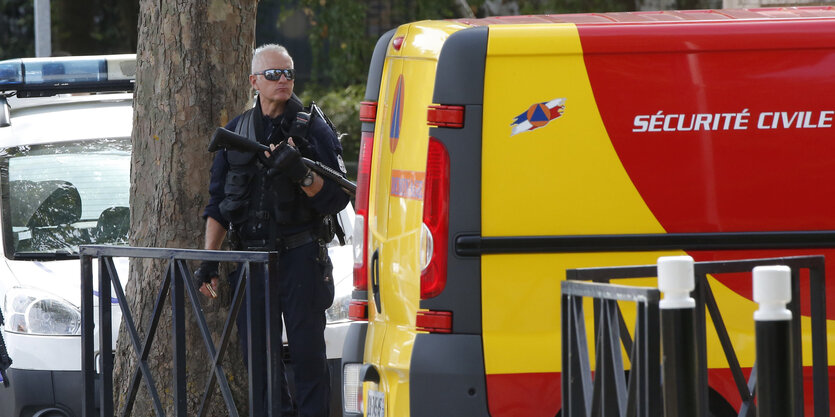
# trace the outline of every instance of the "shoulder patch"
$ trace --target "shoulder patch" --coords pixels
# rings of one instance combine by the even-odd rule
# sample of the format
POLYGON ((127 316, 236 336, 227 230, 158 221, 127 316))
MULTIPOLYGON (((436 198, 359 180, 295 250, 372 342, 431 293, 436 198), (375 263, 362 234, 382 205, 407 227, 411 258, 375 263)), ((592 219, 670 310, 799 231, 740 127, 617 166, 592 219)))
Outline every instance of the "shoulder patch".
POLYGON ((343 174, 347 174, 347 170, 342 157, 340 154, 337 154, 337 158, 338 166, 340 170, 343 174))

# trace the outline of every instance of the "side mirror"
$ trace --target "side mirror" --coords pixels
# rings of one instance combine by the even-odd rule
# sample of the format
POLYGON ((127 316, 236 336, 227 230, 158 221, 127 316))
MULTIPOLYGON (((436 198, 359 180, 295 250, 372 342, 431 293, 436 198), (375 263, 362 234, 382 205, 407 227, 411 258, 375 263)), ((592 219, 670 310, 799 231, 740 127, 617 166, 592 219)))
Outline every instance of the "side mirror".
POLYGON ((5 95, 0 94, 0 127, 6 127, 10 126, 11 122, 10 117, 10 107, 8 103, 5 95))

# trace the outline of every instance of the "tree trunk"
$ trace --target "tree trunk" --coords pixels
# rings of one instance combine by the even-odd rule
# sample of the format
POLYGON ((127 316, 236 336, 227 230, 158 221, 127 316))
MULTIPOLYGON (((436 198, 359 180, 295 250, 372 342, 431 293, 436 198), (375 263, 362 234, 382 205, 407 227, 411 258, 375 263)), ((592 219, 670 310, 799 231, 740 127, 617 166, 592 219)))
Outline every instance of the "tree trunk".
MULTIPOLYGON (((257 0, 213 0, 208 2, 193 0, 140 0, 136 87, 134 105, 132 169, 131 174, 131 247, 203 248, 204 223, 201 215, 208 198, 208 184, 212 155, 207 152, 208 141, 215 128, 223 125, 246 108, 250 91, 248 80, 254 36, 257 0)), ((140 338, 144 338, 165 272, 163 263, 132 259, 126 293, 140 338)), ((166 415, 174 415, 172 369, 172 345, 170 299, 168 295, 165 309, 154 339, 148 361, 166 415)), ((209 357, 193 317, 188 313, 186 322, 188 415, 196 415, 210 370, 208 366, 209 357)), ((137 366, 136 354, 122 325, 117 344, 114 377, 114 404, 117 416, 125 404, 132 375, 137 366)), ((230 380, 239 410, 246 416, 247 379, 235 333, 223 364, 230 380)), ((219 298, 211 301, 200 295, 204 311, 217 343, 226 317, 229 292, 228 286, 223 288, 219 298)), ((155 415, 154 407, 143 380, 131 416, 155 415)), ((228 416, 221 397, 216 390, 208 416, 228 416)), ((191 313, 191 303, 186 299, 186 312, 191 313)))

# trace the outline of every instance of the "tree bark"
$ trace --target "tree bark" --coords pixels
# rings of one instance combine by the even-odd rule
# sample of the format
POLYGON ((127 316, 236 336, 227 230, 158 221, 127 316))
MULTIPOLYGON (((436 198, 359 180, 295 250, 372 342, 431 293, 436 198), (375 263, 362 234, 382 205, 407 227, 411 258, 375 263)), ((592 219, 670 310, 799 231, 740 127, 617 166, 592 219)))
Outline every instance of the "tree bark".
MULTIPOLYGON (((250 95, 248 77, 254 40, 257 0, 140 0, 138 31, 137 72, 132 141, 131 202, 131 247, 202 248, 204 224, 201 215, 208 198, 208 184, 212 155, 207 152, 208 141, 214 130, 245 109, 250 95)), ((165 272, 165 263, 132 259, 126 293, 140 338, 144 339, 165 272)), ((174 415, 172 367, 170 296, 165 299, 166 307, 155 336, 148 362, 166 415, 174 415)), ((208 365, 209 357, 193 317, 187 313, 186 331, 187 357, 188 415, 196 415, 210 370, 208 365)), ((131 377, 137 365, 136 354, 122 325, 117 344, 114 377, 114 404, 117 416, 125 404, 131 377)), ((235 333, 224 363, 240 412, 246 416, 247 379, 236 337, 235 333)), ((200 296, 208 323, 214 334, 216 346, 226 317, 230 290, 226 286, 218 299, 212 300, 200 296)), ((131 416, 155 415, 154 407, 143 380, 131 416)), ((228 416, 225 405, 216 390, 208 416, 228 416)), ((186 299, 186 312, 191 313, 191 303, 186 299)))

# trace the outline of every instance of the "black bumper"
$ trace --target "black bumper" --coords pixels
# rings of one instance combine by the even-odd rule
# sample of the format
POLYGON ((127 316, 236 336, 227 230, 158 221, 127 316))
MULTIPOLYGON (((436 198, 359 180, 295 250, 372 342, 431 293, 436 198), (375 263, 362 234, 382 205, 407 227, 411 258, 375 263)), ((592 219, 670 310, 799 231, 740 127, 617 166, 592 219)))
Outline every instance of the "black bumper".
POLYGON ((418 334, 415 340, 410 366, 410 400, 411 416, 416 417, 447 415, 464 416, 489 416, 488 408, 482 343, 480 335, 418 334))
POLYGON ((81 399, 83 395, 83 380, 81 371, 20 370, 12 368, 7 371, 9 384, 8 388, 0 385, 0 416, 7 417, 30 417, 40 411, 48 409, 54 410, 56 414, 63 413, 69 417, 81 417, 81 399))

